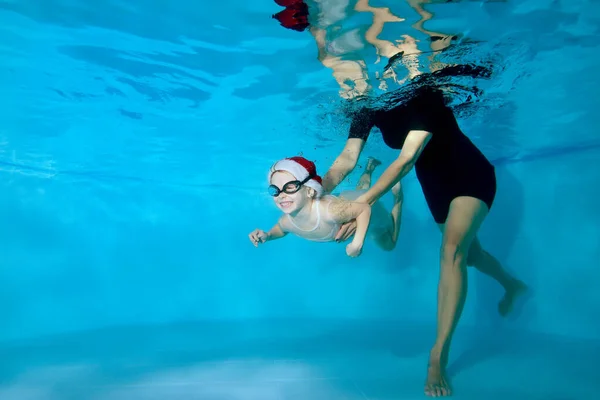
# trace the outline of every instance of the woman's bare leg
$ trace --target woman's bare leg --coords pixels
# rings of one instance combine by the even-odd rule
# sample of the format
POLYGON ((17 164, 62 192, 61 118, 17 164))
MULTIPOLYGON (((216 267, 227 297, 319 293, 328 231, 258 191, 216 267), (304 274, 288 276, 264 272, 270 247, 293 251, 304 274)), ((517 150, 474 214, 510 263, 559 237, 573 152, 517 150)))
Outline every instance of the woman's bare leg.
POLYGON ((438 288, 437 337, 434 345, 431 349, 425 386, 425 394, 433 397, 450 396, 452 391, 446 375, 446 369, 452 336, 460 318, 462 312, 467 291, 467 258, 470 246, 476 236, 478 230, 488 213, 488 206, 480 200, 470 197, 458 197, 453 200, 450 206, 449 214, 444 226, 440 258, 440 276, 438 288))
MULTIPOLYGON (((492 255, 482 248, 479 238, 475 237, 469 249, 467 260, 467 266, 471 266, 475 268, 479 271, 497 281, 505 289, 505 294, 498 304, 498 311, 501 316, 505 316, 509 314, 513 307, 514 302, 518 297, 526 292, 528 288, 525 283, 509 274, 502 266, 500 262, 492 255)), ((439 227, 442 232, 444 231, 444 225, 440 223, 439 227)))
POLYGON ((505 294, 498 306, 499 313, 504 316, 510 312, 516 298, 527 290, 527 286, 522 282, 509 274, 494 257, 483 249, 476 235, 488 212, 487 206, 479 200, 468 197, 461 197, 456 199, 451 203, 450 212, 446 223, 439 226, 443 234, 441 257, 441 276, 438 291, 438 332, 436 342, 430 354, 430 360, 427 381, 425 390, 426 394, 434 397, 450 395, 451 389, 445 375, 445 369, 448 359, 452 334, 459 320, 467 291, 467 280, 466 265, 473 266, 480 271, 496 280, 505 290, 505 294))

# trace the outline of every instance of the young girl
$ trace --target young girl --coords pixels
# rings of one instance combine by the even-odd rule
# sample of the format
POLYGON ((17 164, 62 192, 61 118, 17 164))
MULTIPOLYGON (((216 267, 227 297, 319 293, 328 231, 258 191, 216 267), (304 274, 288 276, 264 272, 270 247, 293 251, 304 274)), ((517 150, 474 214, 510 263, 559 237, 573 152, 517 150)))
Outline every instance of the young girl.
POLYGON ((347 256, 356 257, 360 255, 368 231, 382 249, 389 251, 395 247, 400 227, 402 196, 401 187, 399 183, 392 189, 394 196, 394 205, 389 215, 381 203, 377 202, 371 207, 367 204, 354 202, 362 193, 370 187, 372 172, 381 163, 371 157, 355 191, 342 192, 339 198, 328 194, 324 196, 321 184, 321 177, 317 175, 315 164, 302 157, 291 157, 276 162, 269 171, 269 192, 273 197, 278 208, 284 213, 272 229, 267 232, 257 229, 249 234, 250 240, 256 247, 260 244, 281 238, 290 233, 309 240, 322 242, 333 241, 340 225, 356 218, 357 226, 353 240, 346 248, 347 256))

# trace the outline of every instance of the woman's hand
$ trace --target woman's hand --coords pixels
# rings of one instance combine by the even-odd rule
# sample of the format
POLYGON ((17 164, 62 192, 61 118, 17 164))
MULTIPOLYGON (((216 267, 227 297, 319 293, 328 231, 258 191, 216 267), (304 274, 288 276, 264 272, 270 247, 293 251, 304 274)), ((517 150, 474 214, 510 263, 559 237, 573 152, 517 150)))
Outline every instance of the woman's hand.
POLYGON ((352 236, 353 236, 356 230, 357 225, 356 220, 352 220, 352 221, 346 223, 340 226, 340 228, 337 233, 335 237, 335 241, 338 242, 343 242, 347 240, 352 236))
MULTIPOLYGON (((355 234, 357 226, 356 219, 348 222, 341 225, 335 237, 335 242, 343 242, 347 240, 355 234)), ((368 203, 363 194, 357 198, 354 202, 361 203, 368 203)))

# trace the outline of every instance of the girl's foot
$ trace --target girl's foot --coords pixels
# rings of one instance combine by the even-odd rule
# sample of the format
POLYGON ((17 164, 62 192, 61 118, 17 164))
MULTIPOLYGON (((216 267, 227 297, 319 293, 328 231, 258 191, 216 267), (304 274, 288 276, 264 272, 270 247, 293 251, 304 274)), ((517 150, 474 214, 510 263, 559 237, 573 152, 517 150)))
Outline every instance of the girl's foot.
POLYGON ((381 165, 381 161, 373 157, 368 157, 367 166, 366 164, 365 172, 372 172, 377 166, 381 165))

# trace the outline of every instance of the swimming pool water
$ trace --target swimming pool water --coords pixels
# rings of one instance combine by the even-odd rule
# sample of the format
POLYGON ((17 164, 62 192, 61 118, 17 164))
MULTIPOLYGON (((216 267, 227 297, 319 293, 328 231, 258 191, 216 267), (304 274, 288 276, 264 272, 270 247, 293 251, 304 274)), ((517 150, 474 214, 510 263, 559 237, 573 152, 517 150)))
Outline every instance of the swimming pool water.
MULTIPOLYGON (((347 127, 333 74, 318 61, 315 42, 308 32, 285 30, 270 16, 282 9, 272 1, 189 3, 181 1, 6 1, 0 1, 0 79, 2 108, 0 132, 0 316, 0 399, 365 399, 376 400, 421 398, 428 350, 434 338, 439 237, 413 172, 405 180, 406 203, 398 248, 388 254, 369 244, 359 259, 347 259, 342 245, 310 244, 291 237, 255 250, 246 238, 253 228, 268 228, 277 215, 265 190, 265 174, 273 160, 302 152, 324 172, 342 145, 347 127)), ((457 399, 593 399, 599 388, 595 364, 600 355, 600 296, 597 289, 600 233, 599 188, 598 84, 600 7, 594 1, 539 1, 463 1, 425 6, 435 14, 426 29, 464 35, 475 43, 443 53, 448 62, 459 60, 494 65, 492 79, 458 83, 481 86, 483 93, 461 116, 460 126, 496 165, 499 189, 495 205, 481 232, 482 242, 508 269, 531 286, 532 296, 513 317, 502 321, 495 311, 500 289, 471 270, 468 302, 451 352, 450 371, 457 399)), ((407 32, 427 42, 411 27, 419 19, 404 2, 372 1, 371 6, 386 7, 407 21, 386 26, 381 36, 390 41, 407 32)), ((351 56, 365 58, 372 78, 387 62, 376 63, 375 50, 347 34, 334 45, 357 48, 351 56)), ((374 134, 364 153, 390 162, 395 156, 374 134)), ((356 14, 341 18, 342 32, 363 32, 370 19, 356 14)), ((359 176, 354 173, 345 185, 352 188, 359 176)))

